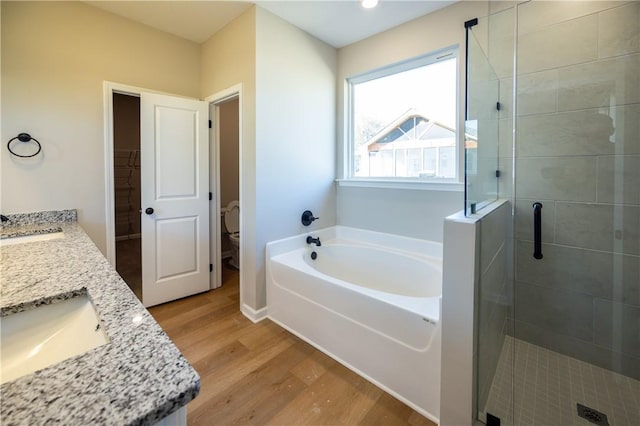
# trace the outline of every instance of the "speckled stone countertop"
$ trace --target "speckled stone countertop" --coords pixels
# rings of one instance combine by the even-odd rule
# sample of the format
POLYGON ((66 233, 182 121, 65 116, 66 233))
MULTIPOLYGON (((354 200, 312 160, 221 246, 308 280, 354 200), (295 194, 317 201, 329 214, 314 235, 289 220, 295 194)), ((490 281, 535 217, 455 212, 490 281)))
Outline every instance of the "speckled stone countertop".
POLYGON ((34 220, 9 217, 11 223, 1 227, 0 236, 24 235, 36 229, 63 230, 64 238, 45 241, 17 244, 0 247, 0 312, 2 316, 87 293, 94 305, 108 339, 106 344, 36 372, 3 384, 0 388, 0 422, 4 425, 33 425, 55 423, 67 425, 144 425, 153 424, 182 407, 197 396, 200 386, 199 376, 75 221, 75 211, 65 211, 60 215, 41 214, 34 220))

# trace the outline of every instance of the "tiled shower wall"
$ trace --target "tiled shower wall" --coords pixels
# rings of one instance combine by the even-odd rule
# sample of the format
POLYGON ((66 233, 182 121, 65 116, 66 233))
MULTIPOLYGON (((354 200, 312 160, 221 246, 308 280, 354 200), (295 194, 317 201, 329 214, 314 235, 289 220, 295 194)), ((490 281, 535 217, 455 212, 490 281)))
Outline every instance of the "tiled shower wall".
POLYGON ((505 20, 503 33, 497 24, 489 39, 490 57, 500 80, 501 102, 506 106, 501 112, 500 134, 501 196, 511 195, 511 143, 513 80, 509 77, 512 67, 508 46, 513 44, 512 22, 514 13, 518 13, 516 160, 516 236, 515 337, 637 379, 640 375, 640 2, 552 2, 532 1, 501 12, 496 16, 505 20), (533 259, 533 229, 532 204, 535 200, 543 203, 543 260, 533 259))
POLYGON ((480 236, 479 259, 478 326, 477 334, 478 342, 478 362, 477 369, 478 407, 483 412, 490 391, 507 332, 509 319, 512 315, 512 295, 509 289, 512 278, 512 259, 510 255, 513 251, 511 229, 511 202, 502 202, 498 207, 494 207, 495 203, 486 208, 491 213, 485 213, 479 222, 479 232, 480 236))

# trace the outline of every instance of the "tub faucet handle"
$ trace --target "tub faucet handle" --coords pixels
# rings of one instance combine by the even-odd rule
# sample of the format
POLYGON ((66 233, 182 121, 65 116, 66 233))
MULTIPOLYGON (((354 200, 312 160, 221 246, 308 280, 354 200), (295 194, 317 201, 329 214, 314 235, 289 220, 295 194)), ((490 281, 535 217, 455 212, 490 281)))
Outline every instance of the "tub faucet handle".
POLYGON ((306 241, 307 244, 314 244, 318 247, 322 246, 321 245, 320 237, 314 238, 311 236, 307 236, 306 241))
POLYGON ((308 210, 305 210, 302 215, 301 220, 301 221, 304 226, 308 226, 314 221, 320 218, 318 217, 314 217, 312 212, 308 210))

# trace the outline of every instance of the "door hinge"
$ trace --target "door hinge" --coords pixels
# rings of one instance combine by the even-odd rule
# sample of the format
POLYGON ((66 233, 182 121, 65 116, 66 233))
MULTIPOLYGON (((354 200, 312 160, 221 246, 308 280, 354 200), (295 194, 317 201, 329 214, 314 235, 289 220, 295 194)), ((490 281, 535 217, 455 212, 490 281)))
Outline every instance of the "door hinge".
POLYGON ((499 112, 501 109, 501 104, 500 102, 496 102, 496 108, 499 112))
POLYGON ((208 265, 210 266, 210 272, 214 271, 213 270, 213 264, 208 265))
POLYGON ((209 192, 209 200, 212 200, 212 192, 209 192))
POLYGON ((211 130, 212 126, 212 120, 209 120, 208 122, 208 126, 211 130))

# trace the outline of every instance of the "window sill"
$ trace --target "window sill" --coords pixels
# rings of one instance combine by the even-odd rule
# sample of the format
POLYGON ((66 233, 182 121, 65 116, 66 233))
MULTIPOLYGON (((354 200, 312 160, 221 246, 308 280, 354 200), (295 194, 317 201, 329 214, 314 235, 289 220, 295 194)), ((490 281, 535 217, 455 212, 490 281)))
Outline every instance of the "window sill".
POLYGON ((369 188, 392 189, 426 190, 429 191, 441 191, 464 192, 464 183, 452 181, 443 182, 408 180, 395 180, 373 179, 335 179, 339 187, 360 187, 369 188))

